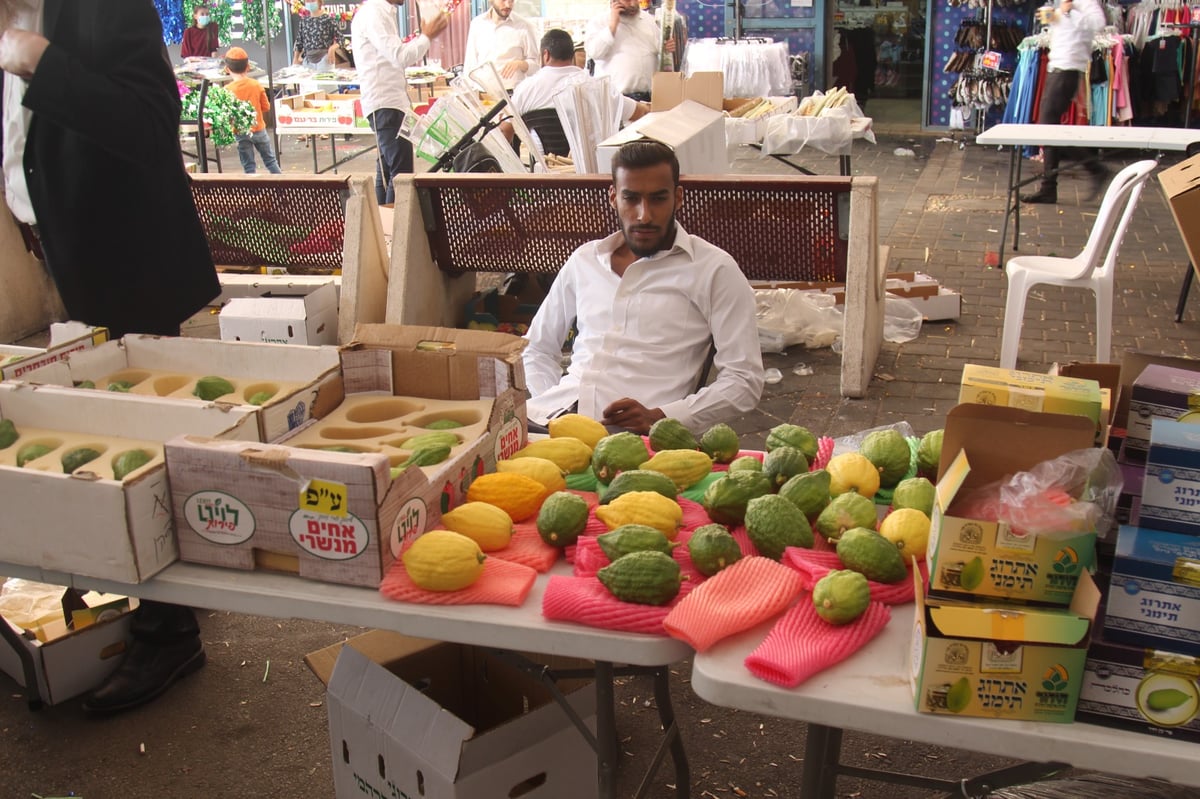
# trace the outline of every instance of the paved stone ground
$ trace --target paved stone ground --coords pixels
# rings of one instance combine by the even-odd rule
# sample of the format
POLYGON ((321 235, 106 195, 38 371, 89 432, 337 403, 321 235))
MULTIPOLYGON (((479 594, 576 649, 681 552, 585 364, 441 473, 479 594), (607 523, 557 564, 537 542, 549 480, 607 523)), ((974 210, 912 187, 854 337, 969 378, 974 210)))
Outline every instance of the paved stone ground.
MULTIPOLYGON (((332 795, 324 691, 302 663, 303 655, 358 631, 343 626, 203 612, 202 624, 210 665, 149 706, 106 721, 85 720, 74 701, 32 714, 12 683, 0 676, 0 797, 83 795, 86 799, 249 796, 327 799, 332 795)), ((987 253, 998 248, 1008 154, 946 139, 881 135, 877 145, 856 144, 853 172, 880 177, 880 240, 891 247, 891 270, 922 270, 963 295, 963 313, 957 322, 925 324, 918 338, 905 344, 885 344, 865 398, 853 400, 839 396, 837 355, 828 349, 767 355, 767 365, 782 372, 782 381, 769 386, 759 409, 734 424, 749 446, 761 446, 766 430, 781 421, 797 422, 825 435, 839 436, 898 421, 908 421, 918 434, 938 427, 956 400, 958 379, 965 362, 997 363, 1005 283, 1001 269, 986 266, 987 253), (801 362, 814 371, 808 376, 793 373, 801 362)), ((803 757, 804 725, 710 706, 688 690, 689 664, 681 665, 672 690, 693 766, 692 797, 798 797, 798 763, 803 757)), ((1182 355, 1200 351, 1200 326, 1194 300, 1178 324, 1173 313, 1187 258, 1158 185, 1151 179, 1122 251, 1116 289, 1113 359, 1126 347, 1182 355)), ((1019 366, 1041 372, 1057 361, 1094 359, 1094 311, 1089 300, 1053 289, 1037 289, 1030 298, 1019 366)), ((1002 759, 851 732, 843 744, 843 762, 959 779, 1005 764, 1002 759)), ((1024 209, 1021 253, 1072 254, 1080 250, 1097 206, 1080 198, 1086 179, 1065 177, 1060 187, 1061 205, 1024 209)), ((618 716, 625 760, 619 796, 634 794, 635 768, 648 762, 656 717, 648 684, 638 678, 621 683, 618 716)), ((837 792, 843 797, 925 797, 929 791, 842 779, 837 792)), ((788 171, 777 161, 739 151, 738 172, 788 171)), ((310 170, 309 152, 293 140, 283 143, 287 171, 310 170)), ((822 174, 837 174, 835 158, 805 156, 796 160, 822 174)), ((666 769, 656 776, 648 796, 660 799, 675 796, 666 769)), ((360 158, 346 167, 359 173, 371 170, 370 158, 360 158)), ((226 150, 225 165, 237 168, 236 155, 226 150)))

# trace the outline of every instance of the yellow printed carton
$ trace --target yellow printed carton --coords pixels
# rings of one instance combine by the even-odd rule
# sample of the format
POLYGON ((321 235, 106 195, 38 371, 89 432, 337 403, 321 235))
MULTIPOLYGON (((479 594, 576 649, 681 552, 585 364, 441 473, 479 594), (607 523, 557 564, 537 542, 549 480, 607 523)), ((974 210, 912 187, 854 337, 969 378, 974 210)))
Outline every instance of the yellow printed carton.
POLYGON ((911 651, 910 684, 916 710, 927 713, 1047 722, 1073 722, 1083 680, 1090 633, 1100 601, 1100 592, 1086 571, 1078 581, 1069 608, 1032 608, 1004 604, 984 605, 926 597, 919 575, 915 575, 916 603, 911 651))
POLYGON ((968 363, 963 369, 960 387, 959 402, 1012 407, 1030 411, 1084 416, 1091 420, 1098 431, 1106 421, 1101 416, 1102 404, 1100 385, 1096 380, 1065 376, 1005 369, 968 363))
POLYGON ((1084 416, 1028 412, 1012 408, 965 404, 954 407, 947 416, 927 554, 929 570, 929 594, 962 599, 1003 599, 1031 603, 1064 605, 1070 602, 1079 576, 1094 565, 1096 530, 1057 531, 1047 534, 1019 533, 995 518, 979 518, 955 503, 976 489, 1033 467, 1044 461, 1090 446, 1094 429, 1084 416))

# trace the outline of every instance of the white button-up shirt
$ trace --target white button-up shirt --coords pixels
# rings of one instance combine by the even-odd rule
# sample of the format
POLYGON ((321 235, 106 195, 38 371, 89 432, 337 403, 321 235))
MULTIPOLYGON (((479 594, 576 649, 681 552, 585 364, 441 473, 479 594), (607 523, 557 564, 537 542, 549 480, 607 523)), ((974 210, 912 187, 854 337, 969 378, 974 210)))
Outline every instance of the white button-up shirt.
POLYGON ((620 277, 612 269, 612 255, 624 240, 621 232, 579 247, 566 262, 531 324, 523 357, 531 398, 526 407, 530 420, 541 423, 578 400, 578 412, 599 420, 610 403, 627 396, 697 431, 757 407, 763 388, 763 368, 757 332, 754 291, 729 254, 678 226, 673 247, 632 263, 620 277), (716 381, 696 392, 694 388, 710 347, 710 337, 716 348, 716 381), (566 375, 561 370, 562 348, 573 319, 578 329, 566 375))
POLYGON ((536 33, 531 23, 514 12, 506 19, 494 20, 488 12, 475 17, 470 23, 463 62, 463 72, 469 75, 472 70, 489 61, 494 63, 506 89, 511 89, 538 70, 540 59, 536 33), (524 60, 527 65, 527 72, 517 71, 511 78, 505 79, 502 73, 503 64, 513 60, 524 60))
MULTIPOLYGON (((555 107, 554 98, 575 81, 591 80, 586 70, 573 65, 565 66, 544 66, 536 73, 518 85, 513 91, 510 104, 516 114, 523 115, 533 110, 551 108, 555 107)), ((618 94, 616 99, 621 109, 621 122, 627 123, 636 109, 636 102, 630 98, 618 94)))
MULTIPOLYGON (((22 104, 27 85, 26 81, 10 74, 5 77, 3 88, 3 166, 5 198, 11 212, 18 220, 27 224, 36 224, 36 217, 30 198, 24 170, 23 158, 27 134, 33 113, 22 104)), ((43 2, 39 1, 20 5, 14 14, 10 24, 14 27, 40 33, 42 29, 43 2)))
POLYGON ((586 54, 595 61, 594 76, 609 76, 617 90, 623 94, 634 92, 650 93, 653 74, 658 70, 661 32, 653 17, 644 11, 633 17, 621 15, 615 35, 609 30, 610 16, 608 12, 588 22, 585 37, 586 54))
POLYGON ((416 65, 428 51, 431 42, 426 36, 421 35, 406 43, 401 38, 397 14, 398 8, 383 0, 366 0, 354 15, 351 27, 354 56, 361 93, 361 103, 364 117, 381 108, 404 110, 411 108, 405 72, 406 67, 416 65))
POLYGON ((1062 14, 1050 27, 1050 42, 1047 64, 1047 69, 1085 71, 1090 67, 1093 37, 1106 25, 1105 15, 1097 0, 1075 0, 1069 13, 1062 14))

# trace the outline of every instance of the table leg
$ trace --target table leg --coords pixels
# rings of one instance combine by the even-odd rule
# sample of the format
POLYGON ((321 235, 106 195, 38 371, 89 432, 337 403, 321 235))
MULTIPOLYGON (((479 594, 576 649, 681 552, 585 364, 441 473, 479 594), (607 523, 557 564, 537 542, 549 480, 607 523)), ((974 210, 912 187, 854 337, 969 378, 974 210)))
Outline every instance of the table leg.
POLYGON ((331 134, 329 138, 331 149, 331 156, 332 170, 335 175, 338 172, 337 167, 339 163, 336 150, 336 134, 331 134))
POLYGON ((616 780, 618 751, 615 718, 614 672, 612 662, 595 661, 597 711, 596 746, 597 754, 598 782, 600 799, 616 799, 616 780))
POLYGON ((309 134, 309 147, 312 151, 313 167, 314 174, 319 173, 317 150, 318 139, 316 134, 309 134))
MULTIPOLYGON (((1004 254, 1010 217, 1014 210, 1014 195, 1017 191, 1016 172, 1019 168, 1019 158, 1018 154, 1019 146, 1014 146, 1010 156, 1010 166, 1006 196, 1006 202, 1000 240, 998 265, 1003 268, 1004 262, 1004 254)), ((1019 226, 1019 207, 1017 213, 1017 223, 1019 226)), ((1016 234, 1014 230, 1014 250, 1016 243, 1016 234)))
POLYGON ((673 709, 669 684, 670 672, 669 667, 664 666, 655 670, 653 677, 656 703, 664 732, 665 740, 669 742, 672 759, 675 765, 676 795, 679 799, 687 799, 690 794, 690 769, 685 750, 673 709))
POLYGON ((839 155, 840 173, 841 176, 851 176, 851 159, 850 155, 839 155))
POLYGON ((810 723, 807 728, 805 750, 800 795, 808 799, 834 799, 839 766, 842 735, 841 729, 810 723))

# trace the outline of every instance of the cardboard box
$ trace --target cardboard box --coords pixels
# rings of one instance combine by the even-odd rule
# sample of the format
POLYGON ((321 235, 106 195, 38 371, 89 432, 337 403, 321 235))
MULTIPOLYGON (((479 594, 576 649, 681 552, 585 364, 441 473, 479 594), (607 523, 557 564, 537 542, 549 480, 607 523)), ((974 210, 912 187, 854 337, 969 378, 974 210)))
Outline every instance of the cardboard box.
POLYGON ((220 312, 220 339, 226 341, 247 341, 263 343, 311 345, 336 345, 338 310, 338 291, 330 282, 311 292, 290 296, 275 292, 272 297, 231 299, 220 312))
POLYGON ((1005 522, 962 515, 953 503, 981 487, 1029 469, 1042 462, 1091 445, 1094 429, 1087 418, 1075 415, 1038 413, 1000 406, 965 404, 954 407, 947 415, 927 556, 930 594, 961 598, 999 598, 1031 603, 1067 604, 1071 600, 1078 579, 1094 564, 1096 531, 1064 532, 1060 535, 1019 534, 1005 522))
MULTIPOLYGON (((144 581, 177 559, 178 555, 165 466, 161 462, 122 482, 101 478, 90 472, 75 475, 0 464, 0 503, 4 508, 0 539, 0 561, 126 583, 144 581)), ((203 403, 182 403, 151 397, 0 382, 0 418, 12 419, 19 432, 23 427, 86 434, 100 441, 104 436, 162 442, 184 432, 224 439, 257 439, 257 417, 252 407, 221 407, 203 403)))
MULTIPOLYGON (((1192 410, 1200 407, 1200 372, 1155 364, 1146 366, 1133 382, 1131 387, 1125 438, 1122 456, 1136 462, 1144 460, 1150 444, 1151 425, 1155 419, 1179 419, 1192 410)), ((1193 417, 1200 422, 1200 413, 1193 417)))
POLYGON ((1196 155, 1172 167, 1159 170, 1157 176, 1194 269, 1200 269, 1200 155, 1196 155))
POLYGON ((50 342, 47 348, 24 347, 13 345, 0 345, 0 380, 22 379, 31 372, 49 364, 56 362, 74 352, 95 347, 109 340, 108 328, 86 326, 79 323, 55 323, 50 326, 50 342), (59 331, 70 331, 65 333, 59 331))
POLYGON ((928 713, 1051 722, 1073 722, 1083 678, 1090 632, 1100 601, 1100 592, 1086 571, 1078 581, 1068 609, 1021 608, 1009 605, 979 605, 925 596, 919 574, 913 574, 916 587, 916 609, 913 632, 910 682, 917 711, 928 713))
MULTIPOLYGON (((130 393, 168 398, 172 402, 198 406, 211 404, 191 395, 189 387, 197 376, 218 375, 247 385, 242 392, 247 399, 259 390, 276 390, 276 394, 261 406, 237 405, 244 412, 253 412, 257 420, 257 440, 265 442, 276 440, 309 419, 322 391, 332 392, 341 379, 339 352, 335 346, 309 347, 243 342, 223 342, 204 339, 130 335, 86 351, 74 353, 64 359, 25 375, 29 381, 69 386, 83 380, 98 381, 118 373, 135 384, 130 393), (152 378, 163 373, 178 377, 152 378)), ((221 407, 233 406, 222 400, 221 407)))
MULTIPOLYGON (((328 686, 327 701, 336 796, 340 799, 363 796, 424 796, 442 799, 479 799, 502 796, 554 799, 597 796, 596 753, 544 685, 531 675, 483 648, 434 642, 374 631, 309 656, 305 659, 328 686)), ((594 734, 596 701, 592 683, 560 684, 570 706, 594 734)), ((558 659, 564 665, 582 666, 584 662, 558 659)))
POLYGON ((659 141, 671 147, 679 160, 681 173, 702 175, 726 173, 729 167, 725 137, 723 113, 690 100, 686 100, 668 112, 652 112, 644 116, 598 144, 596 168, 599 173, 610 173, 612 159, 620 146, 628 142, 643 139, 659 141))
MULTIPOLYGON (((933 277, 920 272, 897 272, 886 274, 885 289, 889 294, 909 300, 919 308, 925 321, 935 321, 957 319, 961 314, 961 294, 940 285, 933 277)), ((845 304, 845 283, 809 281, 750 281, 754 289, 792 289, 832 295, 839 306, 845 304)))
POLYGON ((999 368, 975 364, 966 364, 963 369, 958 402, 1005 406, 1044 413, 1081 415, 1091 420, 1095 429, 1100 429, 1102 404, 1099 384, 1094 380, 999 368))
MULTIPOLYGON (((360 324, 355 342, 342 351, 343 380, 320 397, 321 402, 312 408, 312 420, 320 420, 336 410, 346 397, 376 395, 382 412, 391 397, 485 402, 474 428, 485 432, 455 447, 446 461, 431 467, 405 469, 393 480, 389 457, 377 449, 354 454, 291 446, 304 427, 271 447, 180 436, 167 444, 173 513, 178 525, 181 559, 241 569, 270 568, 324 581, 376 587, 407 541, 436 526, 442 513, 461 503, 474 477, 495 469, 496 460, 509 457, 527 442, 524 374, 520 356, 523 338, 484 331, 360 324)), ((421 404, 399 399, 390 416, 411 415, 411 427, 422 427, 421 404)), ((386 415, 370 420, 381 425, 386 415)))
POLYGON ((718 111, 723 110, 724 73, 718 72, 695 72, 686 77, 682 72, 656 72, 652 77, 651 100, 651 112, 671 110, 685 101, 691 101, 718 111))
POLYGON ((342 93, 311 92, 280 98, 275 104, 277 128, 302 132, 306 129, 345 129, 348 133, 370 128, 369 121, 363 117, 360 93, 342 93))
POLYGON ((1075 720, 1193 742, 1200 742, 1200 691, 1196 679, 1200 672, 1200 658, 1161 650, 1150 650, 1107 640, 1102 629, 1094 635, 1088 652, 1075 720), (1151 695, 1161 691, 1173 691, 1172 703, 1150 702, 1151 695))
POLYGON ((1104 619, 1107 638, 1116 642, 1177 652, 1189 655, 1200 655, 1200 577, 1200 538, 1133 526, 1122 526, 1119 531, 1104 619))
POLYGON ((1153 422, 1144 478, 1142 486, 1139 524, 1145 527, 1200 537, 1200 424, 1185 423, 1157 418, 1153 422))
MULTIPOLYGON (((797 97, 793 96, 758 98, 770 103, 771 109, 752 118, 727 116, 725 120, 726 142, 728 146, 760 143, 765 135, 767 122, 770 117, 789 113, 797 108, 797 97)), ((728 113, 749 102, 756 102, 756 100, 747 98, 736 98, 734 99, 725 99, 722 104, 722 110, 728 113)))
POLYGON ((1120 370, 1120 380, 1115 403, 1116 407, 1113 417, 1113 435, 1123 438, 1129 423, 1129 413, 1132 387, 1133 383, 1148 366, 1157 364, 1187 370, 1200 372, 1200 360, 1183 357, 1127 350, 1123 353, 1120 370))
POLYGON ((124 600, 124 610, 107 615, 104 620, 75 630, 68 630, 64 622, 59 635, 43 642, 0 616, 0 624, 6 624, 20 637, 21 655, 7 642, 0 646, 0 670, 7 674, 31 695, 23 657, 28 658, 33 670, 36 694, 45 704, 54 705, 92 690, 114 671, 131 640, 131 607, 136 607, 136 601, 124 600))

